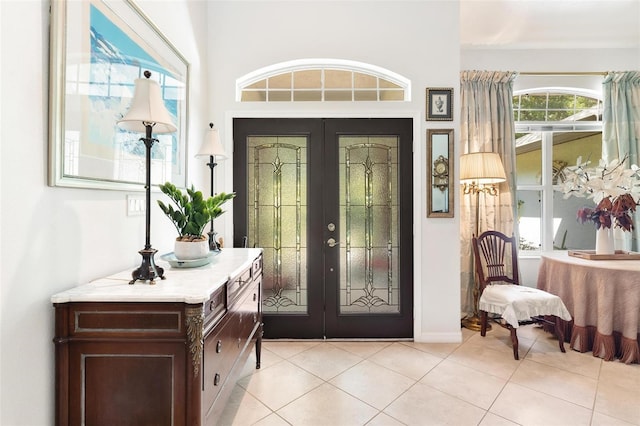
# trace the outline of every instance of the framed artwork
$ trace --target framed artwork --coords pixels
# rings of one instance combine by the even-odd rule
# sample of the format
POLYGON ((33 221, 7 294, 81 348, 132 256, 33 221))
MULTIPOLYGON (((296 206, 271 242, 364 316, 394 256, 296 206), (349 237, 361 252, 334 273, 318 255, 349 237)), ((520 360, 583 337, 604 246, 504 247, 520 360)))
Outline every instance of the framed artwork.
POLYGON ((427 217, 432 218, 450 218, 454 217, 454 202, 453 198, 454 190, 453 186, 454 168, 454 129, 427 129, 427 136, 427 217))
POLYGON ((174 134, 153 135, 159 140, 152 147, 151 170, 152 184, 156 185, 169 181, 180 187, 186 187, 187 154, 186 150, 187 124, 188 62, 133 2, 128 0, 56 0, 51 3, 50 50, 49 148, 49 185, 56 186, 127 190, 143 190, 145 181, 145 146, 139 139, 145 135, 123 131, 116 124, 128 110, 134 91, 134 81, 147 70, 160 86, 164 102, 177 128, 174 134))
POLYGON ((426 88, 426 121, 453 121, 453 88, 426 88))

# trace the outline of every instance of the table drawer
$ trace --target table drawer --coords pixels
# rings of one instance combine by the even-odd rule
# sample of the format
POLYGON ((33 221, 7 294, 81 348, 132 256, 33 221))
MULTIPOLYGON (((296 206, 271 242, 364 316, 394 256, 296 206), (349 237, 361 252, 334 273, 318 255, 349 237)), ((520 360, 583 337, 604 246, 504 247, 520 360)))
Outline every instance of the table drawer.
POLYGON ((225 313, 226 309, 226 288, 223 286, 211 295, 208 301, 204 302, 204 306, 205 324, 207 324, 218 319, 225 313))
POLYGON ((230 371, 239 353, 237 342, 237 319, 234 319, 231 313, 223 321, 221 329, 213 333, 205 339, 204 346, 203 373, 203 413, 206 413, 220 392, 228 377, 230 371))
POLYGON ((256 326, 260 322, 259 309, 259 298, 260 282, 258 281, 247 287, 241 299, 227 312, 222 320, 205 339, 204 346, 203 376, 204 386, 203 408, 205 413, 218 395, 236 361, 240 352, 246 344, 256 326))
POLYGON ((256 324, 261 321, 260 314, 260 282, 256 280, 248 290, 243 299, 233 307, 234 316, 237 316, 241 331, 239 335, 244 338, 248 337, 256 324))
POLYGON ((241 293, 246 286, 252 282, 252 268, 248 268, 247 270, 243 271, 240 275, 236 277, 231 279, 227 285, 227 305, 230 306, 234 301, 241 293))
POLYGON ((264 257, 260 256, 254 260, 252 266, 252 275, 254 278, 256 277, 261 273, 262 269, 263 262, 263 258, 264 257))
POLYGON ((83 302, 69 304, 66 329, 69 336, 106 338, 115 337, 134 339, 147 336, 168 337, 180 336, 184 328, 184 305, 177 303, 157 303, 83 302))

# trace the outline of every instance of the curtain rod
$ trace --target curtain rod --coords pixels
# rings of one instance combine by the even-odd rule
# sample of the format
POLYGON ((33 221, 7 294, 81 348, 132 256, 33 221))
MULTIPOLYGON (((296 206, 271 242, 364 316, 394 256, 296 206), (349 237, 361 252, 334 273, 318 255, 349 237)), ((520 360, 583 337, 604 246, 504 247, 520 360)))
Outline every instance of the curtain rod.
POLYGON ((597 76, 606 76, 609 72, 518 72, 518 75, 529 76, 592 76, 590 75, 597 76))

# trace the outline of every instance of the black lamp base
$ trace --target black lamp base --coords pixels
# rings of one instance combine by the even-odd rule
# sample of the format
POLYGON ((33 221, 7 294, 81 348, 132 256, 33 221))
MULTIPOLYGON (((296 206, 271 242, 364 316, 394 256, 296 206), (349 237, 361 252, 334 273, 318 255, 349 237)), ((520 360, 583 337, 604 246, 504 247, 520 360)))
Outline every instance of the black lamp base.
POLYGON ((134 284, 137 280, 148 281, 150 285, 154 285, 157 277, 163 280, 165 279, 164 275, 164 269, 156 265, 155 266, 154 256, 157 250, 150 248, 146 248, 139 251, 143 258, 141 266, 132 272, 132 279, 129 283, 130 285, 134 284))

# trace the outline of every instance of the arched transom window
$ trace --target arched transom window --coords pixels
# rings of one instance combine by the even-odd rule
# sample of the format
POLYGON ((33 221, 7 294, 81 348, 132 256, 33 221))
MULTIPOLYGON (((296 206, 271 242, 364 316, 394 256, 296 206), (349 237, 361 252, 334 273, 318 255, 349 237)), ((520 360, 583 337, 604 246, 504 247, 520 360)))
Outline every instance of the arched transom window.
POLYGON ((403 76, 373 65, 352 61, 325 59, 314 59, 285 62, 257 70, 238 79, 236 85, 236 100, 242 102, 265 102, 344 101, 410 101, 410 81, 403 76))

